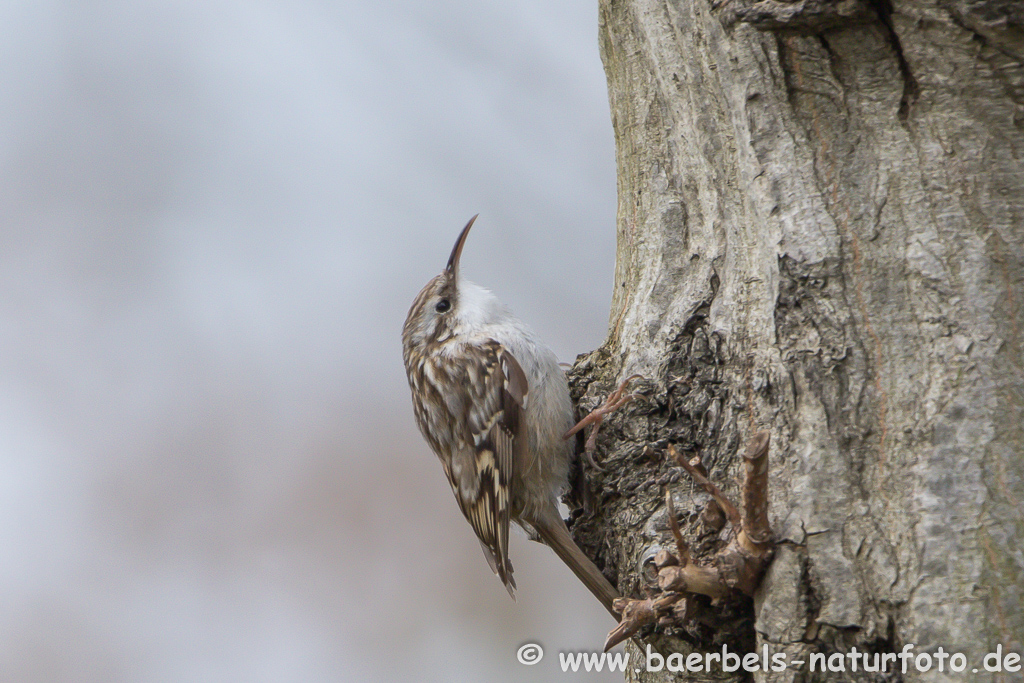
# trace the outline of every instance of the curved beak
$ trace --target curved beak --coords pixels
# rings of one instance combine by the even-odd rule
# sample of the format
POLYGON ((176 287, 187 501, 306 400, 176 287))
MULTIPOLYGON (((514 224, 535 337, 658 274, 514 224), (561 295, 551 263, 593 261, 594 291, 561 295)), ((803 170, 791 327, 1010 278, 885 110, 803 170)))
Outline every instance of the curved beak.
POLYGON ((461 231, 453 248, 445 270, 453 276, 457 275, 460 258, 466 239, 471 228, 479 214, 477 214, 472 217, 461 231))

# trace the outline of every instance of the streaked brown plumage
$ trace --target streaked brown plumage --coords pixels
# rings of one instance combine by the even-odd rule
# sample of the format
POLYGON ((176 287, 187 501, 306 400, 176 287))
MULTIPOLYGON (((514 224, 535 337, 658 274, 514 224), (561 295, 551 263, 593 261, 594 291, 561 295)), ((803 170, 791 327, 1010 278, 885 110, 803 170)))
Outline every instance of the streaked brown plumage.
POLYGON ((417 424, 442 466, 461 510, 477 534, 489 564, 514 598, 515 585, 508 549, 510 521, 516 521, 532 537, 548 544, 613 615, 612 600, 619 594, 574 543, 557 509, 557 497, 565 486, 572 447, 562 438, 574 421, 566 379, 553 353, 488 291, 459 277, 459 260, 475 215, 460 233, 444 271, 429 282, 414 300, 403 329, 403 353, 417 424))

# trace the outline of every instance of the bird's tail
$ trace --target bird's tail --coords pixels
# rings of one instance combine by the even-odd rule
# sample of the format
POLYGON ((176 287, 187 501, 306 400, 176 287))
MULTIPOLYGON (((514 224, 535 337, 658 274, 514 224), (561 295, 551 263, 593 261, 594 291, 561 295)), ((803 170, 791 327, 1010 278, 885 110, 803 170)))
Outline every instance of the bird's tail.
POLYGON ((604 606, 617 621, 619 616, 613 608, 613 601, 621 596, 591 560, 581 551, 572 538, 564 522, 554 508, 551 513, 531 523, 542 539, 574 573, 577 577, 604 606))

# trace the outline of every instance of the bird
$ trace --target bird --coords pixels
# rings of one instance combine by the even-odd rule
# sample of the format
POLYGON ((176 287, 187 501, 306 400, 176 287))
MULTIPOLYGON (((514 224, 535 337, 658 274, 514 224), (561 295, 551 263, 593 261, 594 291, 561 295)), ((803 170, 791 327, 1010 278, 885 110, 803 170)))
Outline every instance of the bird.
POLYGON ((489 290, 460 276, 460 260, 466 240, 479 214, 472 217, 459 234, 445 268, 424 286, 412 303, 402 330, 403 356, 417 425, 441 465, 461 512, 476 533, 488 564, 515 600, 516 584, 509 555, 509 532, 511 521, 519 525, 531 540, 539 540, 548 545, 617 620, 613 603, 620 594, 574 542, 558 509, 558 497, 566 487, 574 448, 567 435, 575 420, 566 377, 553 352, 489 290))

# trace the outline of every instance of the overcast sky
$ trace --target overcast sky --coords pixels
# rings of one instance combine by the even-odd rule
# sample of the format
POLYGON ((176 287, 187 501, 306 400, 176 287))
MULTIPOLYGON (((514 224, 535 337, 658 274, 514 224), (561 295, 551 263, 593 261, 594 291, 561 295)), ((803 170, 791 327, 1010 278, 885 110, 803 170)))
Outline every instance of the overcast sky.
POLYGON ((401 358, 400 328, 414 295, 444 264, 458 231, 472 214, 481 214, 462 258, 467 277, 492 288, 567 361, 601 344, 606 331, 614 255, 615 189, 613 143, 593 0, 486 2, 343 1, 59 2, 0 2, 0 430, 0 681, 200 682, 399 680, 444 681, 564 680, 555 663, 559 649, 597 649, 613 622, 549 551, 518 536, 512 544, 520 601, 513 603, 488 568, 434 458, 415 430, 401 358), (543 643, 549 658, 527 671, 515 662, 515 649, 528 640, 543 643))

